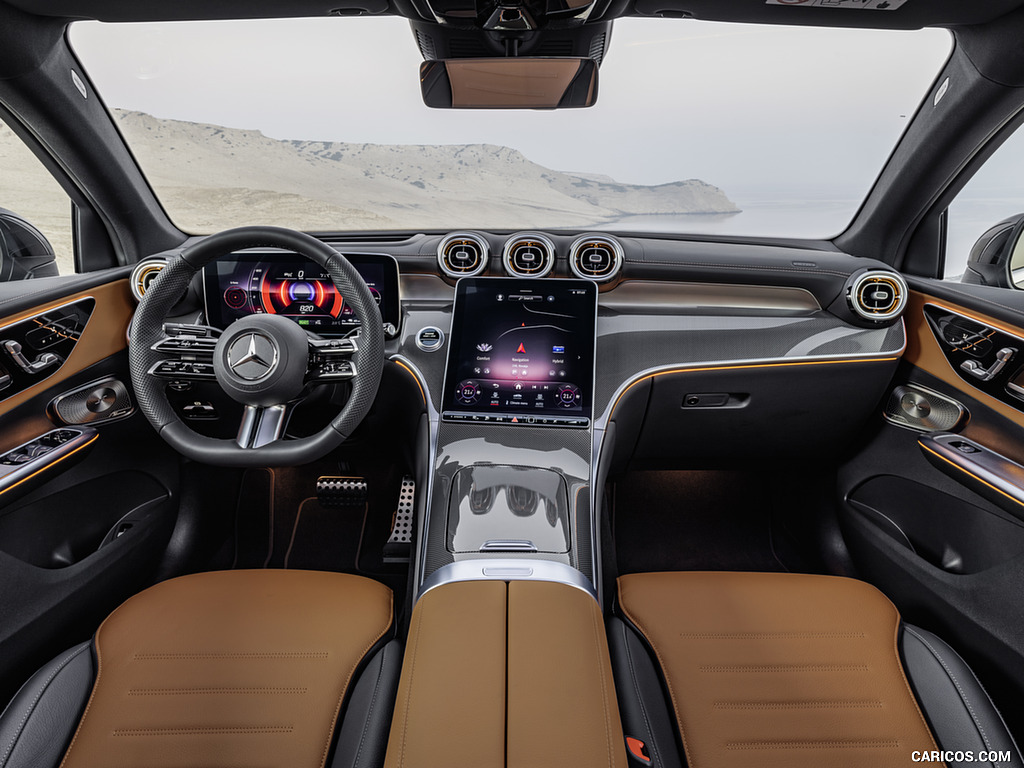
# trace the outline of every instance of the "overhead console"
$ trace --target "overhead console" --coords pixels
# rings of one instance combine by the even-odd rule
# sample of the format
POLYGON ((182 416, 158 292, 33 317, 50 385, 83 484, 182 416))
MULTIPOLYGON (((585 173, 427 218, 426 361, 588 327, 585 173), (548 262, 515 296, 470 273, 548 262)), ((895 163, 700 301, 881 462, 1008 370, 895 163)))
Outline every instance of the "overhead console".
POLYGON ((504 278, 465 278, 457 286, 442 404, 442 418, 446 421, 467 421, 496 424, 516 424, 542 426, 589 427, 594 404, 594 361, 597 289, 592 282, 580 280, 532 280, 504 278))
MULTIPOLYGON (((223 328, 239 318, 254 314, 276 314, 288 317, 304 328, 322 336, 343 336, 357 328, 361 322, 335 286, 329 274, 319 265, 297 254, 279 251, 234 253, 206 266, 203 271, 206 316, 210 324, 223 328)), ((351 254, 344 255, 367 284, 379 307, 385 327, 398 328, 400 321, 398 266, 394 258, 384 254, 351 254)))

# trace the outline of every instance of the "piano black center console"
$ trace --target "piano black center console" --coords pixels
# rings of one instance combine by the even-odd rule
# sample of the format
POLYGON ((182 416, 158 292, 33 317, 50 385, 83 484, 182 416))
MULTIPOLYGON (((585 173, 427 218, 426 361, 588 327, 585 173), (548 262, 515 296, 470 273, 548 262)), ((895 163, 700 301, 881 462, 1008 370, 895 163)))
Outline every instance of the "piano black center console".
POLYGON ((508 578, 537 577, 555 581, 596 580, 591 502, 597 289, 590 281, 561 279, 470 278, 457 283, 440 412, 431 459, 433 471, 431 493, 420 555, 420 589, 451 581, 490 577, 482 570, 504 573, 508 578))

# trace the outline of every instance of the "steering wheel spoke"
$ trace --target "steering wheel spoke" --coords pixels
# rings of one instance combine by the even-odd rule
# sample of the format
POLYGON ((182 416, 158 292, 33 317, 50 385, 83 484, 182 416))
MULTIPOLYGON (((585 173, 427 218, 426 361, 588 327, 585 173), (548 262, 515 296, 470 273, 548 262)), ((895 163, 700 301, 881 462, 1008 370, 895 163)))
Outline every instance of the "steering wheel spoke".
POLYGON ((217 329, 210 326, 190 324, 167 323, 163 324, 163 335, 149 348, 161 358, 150 366, 148 373, 159 378, 180 381, 185 380, 192 381, 215 380, 213 361, 214 350, 221 332, 217 329))
POLYGON ((353 379, 357 374, 357 369, 353 358, 358 351, 358 342, 356 338, 329 339, 317 338, 309 338, 309 360, 307 372, 307 381, 314 383, 331 383, 353 379))
POLYGON ((260 448, 281 440, 291 412, 291 406, 284 404, 269 406, 245 406, 236 442, 238 446, 244 449, 260 448))

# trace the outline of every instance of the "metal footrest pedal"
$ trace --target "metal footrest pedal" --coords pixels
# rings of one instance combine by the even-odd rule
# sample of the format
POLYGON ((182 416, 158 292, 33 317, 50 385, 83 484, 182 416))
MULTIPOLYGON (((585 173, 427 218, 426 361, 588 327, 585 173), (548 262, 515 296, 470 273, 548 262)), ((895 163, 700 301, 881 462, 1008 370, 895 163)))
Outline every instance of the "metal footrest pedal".
POLYGON ((414 505, 416 485, 414 480, 407 475, 402 480, 398 504, 393 520, 392 531, 383 551, 383 562, 388 563, 406 563, 410 561, 414 528, 414 505))
POLYGON ((323 506, 330 508, 338 508, 361 507, 367 503, 368 495, 368 486, 366 480, 361 477, 331 476, 322 476, 317 479, 316 488, 317 501, 323 506))

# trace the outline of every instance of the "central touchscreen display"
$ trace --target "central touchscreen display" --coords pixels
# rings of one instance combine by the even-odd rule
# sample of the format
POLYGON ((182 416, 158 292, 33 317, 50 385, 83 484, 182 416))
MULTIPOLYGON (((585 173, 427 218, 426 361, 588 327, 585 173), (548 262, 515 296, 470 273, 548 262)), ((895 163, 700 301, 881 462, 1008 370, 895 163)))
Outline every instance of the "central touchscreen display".
POLYGON ((527 280, 500 278, 467 278, 458 282, 442 410, 445 420, 572 426, 588 426, 592 415, 596 308, 596 285, 587 281, 551 279, 527 280))

